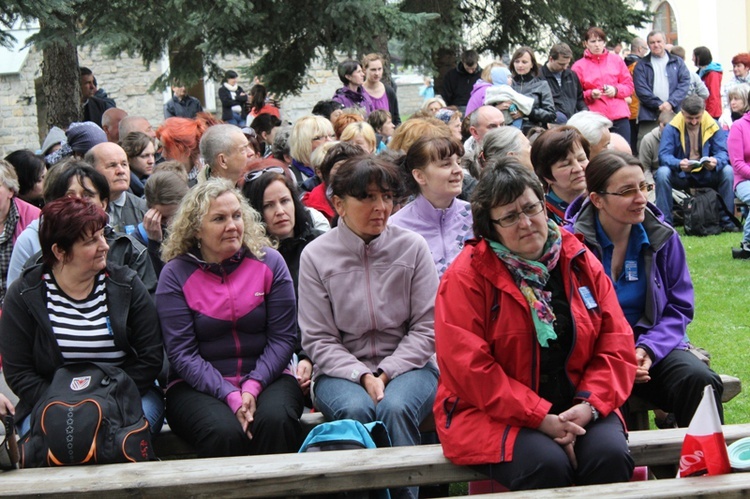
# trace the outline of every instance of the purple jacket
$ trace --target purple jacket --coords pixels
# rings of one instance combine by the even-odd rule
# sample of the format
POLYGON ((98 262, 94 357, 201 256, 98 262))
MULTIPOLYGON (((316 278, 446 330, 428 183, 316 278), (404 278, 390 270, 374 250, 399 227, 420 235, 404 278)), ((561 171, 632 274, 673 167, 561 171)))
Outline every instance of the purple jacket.
MULTIPOLYGON (((649 202, 643 223, 650 244, 644 256, 646 271, 649 281, 643 315, 634 328, 635 346, 643 348, 648 351, 655 365, 674 349, 687 349, 687 341, 686 328, 693 318, 694 306, 694 293, 684 249, 676 231, 663 221, 663 216, 656 206, 649 202)), ((570 205, 566 213, 566 218, 571 221, 566 229, 583 235, 585 244, 601 259, 601 248, 597 240, 595 224, 596 209, 590 201, 581 196, 570 205)))
POLYGON ((414 200, 406 205, 389 219, 392 224, 409 229, 423 236, 429 246, 439 277, 441 277, 450 264, 462 250, 467 239, 473 238, 473 220, 470 203, 456 198, 450 207, 444 210, 434 208, 430 202, 420 194, 414 200))
POLYGON ((486 90, 493 85, 492 84, 480 78, 480 79, 476 81, 471 92, 471 95, 466 106, 465 116, 469 116, 475 110, 484 105, 486 90))
POLYGON ((356 92, 345 86, 337 89, 332 99, 332 100, 340 103, 345 107, 364 108, 367 115, 373 111, 373 105, 369 95, 364 91, 360 86, 356 92))
POLYGON ((729 132, 727 143, 727 147, 729 156, 729 160, 732 166, 734 174, 734 189, 740 182, 750 180, 750 112, 745 114, 739 119, 734 122, 729 132))
POLYGON ((227 403, 234 413, 241 405, 241 392, 249 392, 257 398, 261 391, 280 376, 289 363, 297 340, 295 295, 291 277, 281 255, 271 248, 264 248, 265 256, 261 261, 245 249, 220 264, 209 264, 199 259, 197 249, 172 260, 165 265, 160 276, 155 298, 166 350, 171 365, 170 386, 178 381, 185 381, 198 391, 209 394, 227 403))

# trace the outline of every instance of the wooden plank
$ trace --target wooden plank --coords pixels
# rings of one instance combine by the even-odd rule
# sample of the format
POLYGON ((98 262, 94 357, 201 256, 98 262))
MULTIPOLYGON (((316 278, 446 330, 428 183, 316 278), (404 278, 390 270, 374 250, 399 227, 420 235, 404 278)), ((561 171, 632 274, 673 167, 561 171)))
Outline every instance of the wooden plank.
MULTIPOLYGON (((200 498, 217 497, 280 497, 341 491, 481 480, 486 478, 469 468, 453 465, 443 456, 440 444, 424 446, 331 452, 184 460, 77 467, 16 470, 0 474, 0 496, 10 496, 107 498, 180 496, 200 498)), ((686 429, 667 430, 630 432, 630 448, 637 465, 676 464, 686 429)), ((750 435, 750 424, 724 426, 727 443, 750 435)))
POLYGON ((566 499, 616 497, 620 499, 640 498, 644 497, 655 498, 689 498, 702 497, 747 498, 750 487, 750 473, 736 473, 727 475, 644 481, 613 484, 545 489, 527 491, 484 494, 479 497, 490 499, 541 499, 545 498, 566 499))

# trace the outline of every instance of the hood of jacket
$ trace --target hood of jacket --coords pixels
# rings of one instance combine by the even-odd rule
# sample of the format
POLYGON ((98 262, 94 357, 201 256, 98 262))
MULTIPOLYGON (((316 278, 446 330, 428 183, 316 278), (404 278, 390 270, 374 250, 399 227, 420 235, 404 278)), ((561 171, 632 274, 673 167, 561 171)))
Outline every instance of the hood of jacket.
POLYGON ((477 64, 477 66, 474 72, 472 73, 468 73, 465 68, 463 62, 459 61, 456 68, 459 74, 466 75, 480 74, 480 76, 483 69, 477 64))
POLYGON ((702 78, 706 73, 711 72, 715 72, 722 73, 723 71, 722 66, 718 63, 714 61, 704 67, 699 69, 698 72, 699 76, 702 78))

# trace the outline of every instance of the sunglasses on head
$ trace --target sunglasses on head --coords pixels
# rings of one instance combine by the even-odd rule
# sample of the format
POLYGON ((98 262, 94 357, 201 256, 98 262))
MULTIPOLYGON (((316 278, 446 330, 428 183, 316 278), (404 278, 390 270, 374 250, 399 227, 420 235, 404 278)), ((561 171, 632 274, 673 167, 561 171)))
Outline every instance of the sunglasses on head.
POLYGON ((270 167, 258 170, 251 171, 245 174, 245 182, 251 182, 257 179, 261 176, 266 173, 275 173, 285 175, 284 169, 280 167, 274 166, 275 167, 270 167))

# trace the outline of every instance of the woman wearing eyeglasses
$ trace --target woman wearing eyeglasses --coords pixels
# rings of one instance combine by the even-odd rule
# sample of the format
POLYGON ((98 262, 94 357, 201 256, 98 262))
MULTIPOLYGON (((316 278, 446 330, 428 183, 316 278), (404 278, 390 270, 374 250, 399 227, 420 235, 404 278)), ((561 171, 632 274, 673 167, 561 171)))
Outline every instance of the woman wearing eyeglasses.
POLYGON ((488 164, 473 194, 472 207, 475 240, 470 241, 442 277, 435 305, 436 354, 441 373, 434 408, 436 426, 446 457, 460 465, 477 465, 477 469, 512 490, 629 481, 633 467, 618 409, 629 396, 636 370, 632 335, 610 282, 596 258, 578 239, 547 219, 543 189, 536 176, 514 158, 504 157, 488 164))
POLYGON ((654 184, 646 183, 642 163, 636 158, 623 152, 607 151, 596 156, 586 168, 586 181, 590 195, 584 200, 580 198, 569 207, 567 214, 571 230, 584 236, 586 245, 599 257, 606 272, 613 282, 618 301, 634 333, 636 359, 638 366, 633 393, 667 411, 674 413, 678 427, 688 426, 707 384, 713 385, 720 417, 722 413, 721 397, 723 389, 720 378, 688 350, 687 325, 693 320, 694 294, 684 249, 676 231, 664 221, 662 213, 646 199, 654 184))

